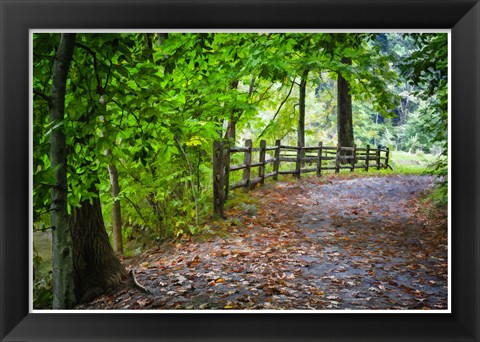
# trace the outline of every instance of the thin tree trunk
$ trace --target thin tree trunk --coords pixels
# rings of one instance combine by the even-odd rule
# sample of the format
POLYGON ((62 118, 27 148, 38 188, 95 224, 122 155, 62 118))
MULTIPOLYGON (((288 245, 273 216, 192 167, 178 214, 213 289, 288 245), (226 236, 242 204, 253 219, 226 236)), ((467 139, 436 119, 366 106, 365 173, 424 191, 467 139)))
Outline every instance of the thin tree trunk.
MULTIPOLYGON (((123 237, 122 232, 121 209, 120 202, 118 198, 120 191, 118 176, 118 172, 114 163, 109 163, 108 170, 110 178, 111 190, 111 194, 113 199, 112 214, 112 228, 113 248, 115 253, 122 255, 123 253, 123 237)), ((111 153, 110 149, 109 151, 110 155, 111 153)))
POLYGON ((232 144, 235 145, 236 135, 236 121, 234 117, 234 116, 233 112, 228 122, 227 129, 225 135, 225 139, 230 139, 232 140, 232 144))
MULTIPOLYGON (((235 145, 236 135, 236 124, 238 120, 238 116, 239 110, 236 108, 234 108, 231 113, 230 116, 228 123, 227 129, 225 135, 225 139, 229 139, 231 140, 233 145, 235 145)), ((233 80, 230 86, 230 89, 237 89, 239 82, 238 80, 233 80)))
MULTIPOLYGON (((242 114, 242 113, 239 109, 235 108, 234 108, 231 113, 227 128, 225 135, 225 139, 229 139, 231 140, 233 144, 235 144, 236 138, 236 125, 240 118, 242 114)), ((253 77, 250 81, 248 93, 248 98, 252 95, 254 87, 255 81, 255 77, 253 77)), ((239 82, 238 80, 234 80, 231 84, 231 89, 237 89, 238 87, 239 82)))
MULTIPOLYGON (((111 193, 113 202, 112 209, 112 234, 113 246, 114 252, 120 255, 123 255, 123 238, 122 233, 121 210, 120 202, 118 198, 120 191, 118 176, 118 171, 112 159, 110 159, 108 167, 109 176, 111 189, 111 193)), ((103 114, 101 118, 106 128, 108 124, 106 112, 106 102, 102 94, 99 101, 102 105, 103 114)), ((108 157, 112 158, 112 149, 108 149, 103 153, 108 157)))
MULTIPOLYGON (((118 176, 118 171, 115 165, 111 159, 108 166, 109 177, 111 189, 111 193, 113 202, 112 209, 112 239, 114 252, 120 255, 123 255, 123 239, 122 230, 121 211, 121 207, 120 202, 118 198, 120 191, 118 176)), ((108 149, 104 152, 106 156, 112 157, 112 149, 108 149)), ((103 115, 102 118, 105 126, 109 125, 106 119, 106 115, 103 115)), ((103 101, 104 109, 105 111, 106 109, 105 103, 103 101)))
POLYGON ((50 138, 50 156, 51 166, 56 169, 56 186, 52 188, 51 195, 52 202, 51 221, 53 227, 52 246, 52 260, 53 270, 52 274, 53 284, 53 309, 66 309, 71 308, 76 304, 73 279, 72 246, 72 240, 68 223, 67 190, 67 173, 66 166, 67 154, 65 136, 63 129, 66 85, 67 76, 73 53, 75 40, 75 34, 62 34, 59 47, 56 54, 52 76, 52 84, 50 98, 50 113, 49 120, 53 127, 58 127, 52 131, 50 138))
POLYGON ((408 113, 409 101, 410 103, 408 96, 404 96, 401 100, 401 107, 399 125, 405 125, 407 121, 408 113))
POLYGON ((302 76, 299 88, 299 115, 297 135, 298 146, 305 147, 305 117, 306 87, 309 70, 305 70, 302 75, 302 76))
MULTIPOLYGON (((114 288, 126 274, 125 269, 115 255, 106 232, 101 209, 101 205, 98 197, 91 200, 83 201, 80 207, 76 207, 72 209, 70 224, 73 240, 73 257, 75 289, 76 296, 80 303, 91 300, 97 296, 114 288)), ((94 188, 90 192, 98 192, 94 188)))
MULTIPOLYGON (((352 118, 352 98, 350 93, 350 89, 348 81, 344 79, 340 73, 338 73, 337 89, 338 91, 338 108, 337 125, 338 145, 348 147, 353 147, 354 141, 352 118)), ((349 65, 353 64, 350 58, 343 58, 342 63, 349 65)))

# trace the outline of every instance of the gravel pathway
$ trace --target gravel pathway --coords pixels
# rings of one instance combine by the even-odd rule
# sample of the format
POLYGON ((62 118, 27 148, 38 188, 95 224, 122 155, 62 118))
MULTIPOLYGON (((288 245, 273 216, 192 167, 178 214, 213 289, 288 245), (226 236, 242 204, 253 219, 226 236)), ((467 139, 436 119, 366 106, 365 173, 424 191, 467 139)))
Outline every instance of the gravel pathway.
POLYGON ((216 223, 211 229, 224 232, 208 238, 186 240, 173 244, 165 244, 145 253, 130 263, 129 267, 134 270, 138 281, 148 292, 143 292, 130 284, 81 306, 77 309, 138 309, 163 310, 167 309, 188 310, 218 309, 251 310, 367 310, 418 310, 447 309, 447 255, 447 221, 445 212, 421 200, 419 195, 434 186, 435 178, 428 176, 390 176, 350 179, 329 178, 320 181, 314 177, 288 183, 272 183, 251 193, 258 203, 235 208, 226 213, 230 220, 216 223))

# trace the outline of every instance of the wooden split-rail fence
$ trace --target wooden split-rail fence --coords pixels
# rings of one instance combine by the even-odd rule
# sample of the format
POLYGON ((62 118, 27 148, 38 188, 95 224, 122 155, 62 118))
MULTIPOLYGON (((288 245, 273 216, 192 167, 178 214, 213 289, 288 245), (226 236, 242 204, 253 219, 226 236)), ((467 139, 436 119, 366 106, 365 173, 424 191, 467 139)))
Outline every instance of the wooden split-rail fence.
POLYGON ((276 141, 275 146, 267 146, 265 140, 261 140, 259 147, 253 148, 252 140, 245 140, 245 146, 237 147, 231 147, 227 142, 216 140, 213 147, 213 190, 214 214, 218 217, 224 217, 224 203, 227 199, 230 190, 237 188, 242 188, 246 191, 253 189, 257 184, 264 185, 265 179, 272 177, 275 181, 281 174, 291 174, 298 178, 303 174, 315 172, 317 176, 321 176, 323 171, 334 170, 336 174, 342 169, 348 169, 352 172, 356 169, 363 169, 367 171, 372 167, 379 169, 392 167, 388 164, 389 158, 389 148, 381 146, 372 149, 369 144, 363 148, 355 146, 351 147, 335 146, 324 146, 321 141, 317 146, 309 147, 282 145, 280 140, 276 141), (243 170, 241 179, 231 184, 230 179, 233 172, 243 170), (243 153, 243 159, 239 164, 231 165, 234 154, 240 154, 243 153), (295 168, 290 170, 283 167, 285 163, 294 163, 295 168), (273 167, 271 172, 266 172, 267 167, 270 163, 273 167), (253 155, 258 153, 258 161, 254 161, 253 155), (254 168, 258 169, 257 173, 252 172, 254 168))

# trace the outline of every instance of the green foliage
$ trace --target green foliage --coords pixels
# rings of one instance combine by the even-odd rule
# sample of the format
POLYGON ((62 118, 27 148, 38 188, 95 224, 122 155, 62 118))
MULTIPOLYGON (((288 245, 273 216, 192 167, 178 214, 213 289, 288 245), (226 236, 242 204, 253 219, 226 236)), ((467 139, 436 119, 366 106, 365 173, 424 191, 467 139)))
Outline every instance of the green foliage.
POLYGON ((426 172, 436 160, 436 156, 434 155, 421 152, 413 153, 401 151, 391 151, 390 160, 389 164, 392 166, 394 174, 426 174, 426 172))
POLYGON ((197 234, 211 215, 211 153, 213 140, 224 136, 227 124, 235 122, 237 133, 235 144, 241 144, 244 139, 261 137, 270 143, 279 138, 287 144, 295 145, 298 114, 298 85, 301 75, 308 69, 306 134, 307 144, 336 144, 336 78, 339 71, 349 81, 353 97, 355 142, 359 145, 382 144, 399 149, 428 152, 446 148, 446 135, 444 131, 446 98, 445 78, 446 62, 442 57, 446 50, 445 37, 441 35, 358 34, 248 33, 138 33, 78 34, 67 86, 65 118, 61 123, 48 123, 48 103, 42 94, 49 94, 51 70, 59 35, 42 33, 33 36, 33 86, 35 90, 33 115, 34 219, 37 225, 45 221, 51 205, 49 195, 54 172, 49 161, 49 132, 61 128, 67 136, 69 207, 77 206, 84 200, 100 196, 106 225, 111 226, 110 212, 113 203, 107 167, 113 164, 118 169, 124 238, 145 244, 184 234, 197 234), (352 66, 340 62, 345 56, 352 59, 352 66), (401 108, 405 120, 396 117, 401 108), (401 99, 409 99, 402 108, 401 99))
POLYGON ((438 185, 437 186, 434 190, 431 196, 432 199, 435 204, 439 206, 446 206, 448 203, 448 186, 445 182, 438 185))
POLYGON ((34 268, 33 291, 33 307, 37 309, 51 309, 53 300, 52 275, 51 271, 49 272, 42 272, 44 260, 40 256, 34 248, 33 266, 34 268))
MULTIPOLYGON (((420 126, 429 136, 431 140, 441 151, 441 156, 434 165, 433 172, 441 175, 446 176, 448 167, 448 163, 447 159, 448 153, 448 42, 448 36, 445 32, 441 34, 421 34, 413 36, 414 45, 416 48, 400 67, 402 71, 402 76, 406 79, 408 83, 417 87, 416 94, 419 98, 426 102, 426 106, 420 112, 420 126)), ((437 194, 445 196, 443 201, 447 201, 447 191, 448 185, 445 177, 437 194)))
POLYGON ((33 307, 38 310, 52 309, 53 295, 52 280, 52 276, 51 274, 46 278, 42 278, 33 284, 33 307))

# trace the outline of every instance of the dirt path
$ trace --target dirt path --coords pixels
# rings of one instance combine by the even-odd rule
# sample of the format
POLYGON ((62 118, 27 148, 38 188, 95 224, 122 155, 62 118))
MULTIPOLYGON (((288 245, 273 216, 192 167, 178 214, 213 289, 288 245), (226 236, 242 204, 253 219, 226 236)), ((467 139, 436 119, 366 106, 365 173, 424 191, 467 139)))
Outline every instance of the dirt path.
POLYGON ((392 176, 386 177, 343 179, 334 177, 322 183, 313 178, 291 183, 272 183, 267 187, 253 191, 252 196, 259 202, 230 210, 227 214, 230 219, 211 229, 229 232, 224 237, 214 236, 205 241, 193 239, 176 244, 164 245, 143 255, 132 263, 139 283, 146 287, 149 293, 142 293, 136 288, 126 286, 113 294, 102 296, 91 303, 78 307, 82 309, 274 309, 314 309, 318 310, 341 309, 447 309, 447 228, 446 213, 419 199, 420 194, 433 186, 434 178, 426 176, 392 176))

